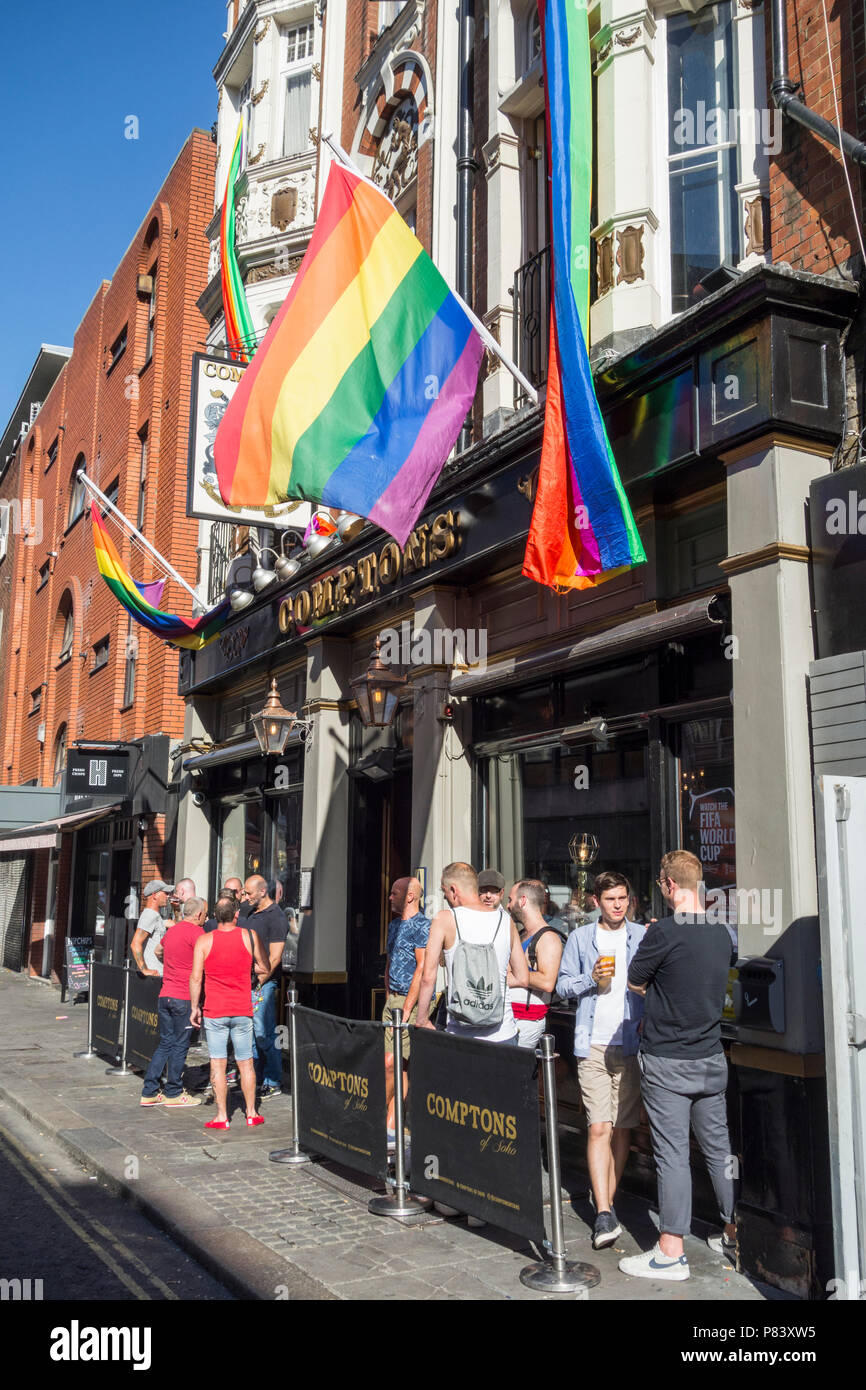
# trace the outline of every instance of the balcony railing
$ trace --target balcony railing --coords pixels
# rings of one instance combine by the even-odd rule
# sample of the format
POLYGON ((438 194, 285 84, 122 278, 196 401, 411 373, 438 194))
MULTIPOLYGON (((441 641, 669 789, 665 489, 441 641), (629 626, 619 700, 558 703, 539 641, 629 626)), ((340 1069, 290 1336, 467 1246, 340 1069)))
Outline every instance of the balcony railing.
POLYGON ((212 524, 210 536, 210 555, 208 581, 208 604, 213 605, 224 596, 226 586, 231 565, 248 547, 247 529, 238 527, 235 523, 217 521, 212 524))
MULTIPOLYGON (((514 277, 513 356, 518 367, 534 386, 538 387, 546 381, 548 368, 549 340, 550 282, 549 245, 519 267, 514 277)), ((523 404, 527 398, 524 390, 515 381, 515 407, 523 404)))

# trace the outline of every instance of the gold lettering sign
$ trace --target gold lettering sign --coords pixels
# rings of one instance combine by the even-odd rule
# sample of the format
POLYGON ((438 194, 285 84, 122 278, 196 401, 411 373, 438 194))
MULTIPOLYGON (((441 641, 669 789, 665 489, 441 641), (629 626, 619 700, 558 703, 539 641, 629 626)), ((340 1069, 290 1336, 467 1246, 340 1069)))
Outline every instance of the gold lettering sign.
POLYGON ((483 1107, 429 1092, 426 1099, 426 1107, 430 1115, 461 1126, 469 1126, 476 1130, 480 1130, 486 1135, 513 1140, 517 1139, 517 1120, 515 1115, 483 1107))
POLYGON ((401 575, 422 571, 435 562, 451 557, 460 547, 460 511, 449 510, 438 515, 430 524, 424 523, 413 529, 403 549, 394 541, 387 541, 378 553, 372 552, 333 574, 327 575, 282 600, 278 613, 279 632, 287 636, 298 635, 310 627, 311 621, 321 622, 354 606, 357 598, 371 597, 395 584, 401 575))
POLYGON ((110 996, 98 996, 96 1001, 97 1007, 106 1009, 112 1012, 117 1012, 119 1005, 119 1000, 110 996))
POLYGON ((133 1005, 131 1009, 131 1016, 135 1022, 142 1023, 147 1027, 153 1029, 157 1029, 159 1025, 158 1017, 158 1013, 133 1005))
POLYGON ((319 1063, 309 1062, 308 1067, 308 1073, 314 1084, 339 1091, 344 1094, 366 1100, 368 1095, 368 1078, 359 1075, 325 1067, 319 1063))
POLYGON ((203 371, 205 376, 221 380, 237 382, 241 380, 241 369, 237 366, 229 364, 218 364, 213 362, 209 362, 205 364, 203 371))

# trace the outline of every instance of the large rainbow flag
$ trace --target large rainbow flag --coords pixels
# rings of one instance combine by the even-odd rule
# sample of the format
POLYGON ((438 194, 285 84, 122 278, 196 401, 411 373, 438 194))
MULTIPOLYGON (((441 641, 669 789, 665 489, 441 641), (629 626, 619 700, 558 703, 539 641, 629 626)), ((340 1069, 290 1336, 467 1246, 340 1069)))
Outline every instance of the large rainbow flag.
POLYGON ((255 332, 235 251, 236 218, 235 213, 235 186, 240 166, 243 141, 243 121, 239 123, 233 150, 221 212, 220 227, 220 270, 227 345, 236 361, 247 362, 255 348, 255 332))
POLYGON ((483 347, 469 317, 399 213, 374 184, 338 163, 333 163, 313 236, 291 290, 237 388, 219 426, 213 448, 221 496, 228 505, 259 506, 298 497, 367 517, 404 544, 454 443, 474 396, 483 347))
POLYGON ((161 580, 149 583, 139 583, 131 578, 106 528, 95 503, 91 503, 91 515, 97 567, 114 595, 130 615, 148 630, 174 646, 190 649, 199 649, 215 638, 224 626, 231 612, 229 602, 225 600, 194 620, 163 612, 155 605, 160 602, 165 581, 161 580))
POLYGON ((566 0, 540 0, 546 97, 552 252, 552 313, 544 433, 534 510, 522 573, 547 586, 583 588, 602 581, 623 568, 645 561, 646 557, 611 450, 594 387, 587 350, 592 132, 591 68, 587 8, 566 0))

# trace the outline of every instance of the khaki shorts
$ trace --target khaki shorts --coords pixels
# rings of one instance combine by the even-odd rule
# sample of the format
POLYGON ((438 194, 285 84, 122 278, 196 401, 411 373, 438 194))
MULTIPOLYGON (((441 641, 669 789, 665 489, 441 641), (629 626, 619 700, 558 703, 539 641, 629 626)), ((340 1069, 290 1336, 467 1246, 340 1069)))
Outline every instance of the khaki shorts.
POLYGON ((620 1047, 591 1046, 590 1057, 577 1059, 578 1078, 588 1123, 610 1122, 614 1127, 626 1129, 634 1128, 639 1122, 640 1108, 640 1071, 636 1056, 624 1057, 620 1047))
MULTIPOLYGON (((383 1011, 382 1020, 386 1024, 392 1021, 394 1009, 404 1009, 406 995, 391 993, 387 998, 383 1011)), ((403 1061, 409 1057, 411 1031, 403 1028, 401 1041, 403 1061)), ((389 1027, 385 1029, 385 1047, 386 1053, 392 1054, 394 1050, 393 1036, 394 1029, 389 1027)), ((417 1020, 417 1001, 410 1014, 403 1019, 404 1023, 415 1024, 417 1020)))

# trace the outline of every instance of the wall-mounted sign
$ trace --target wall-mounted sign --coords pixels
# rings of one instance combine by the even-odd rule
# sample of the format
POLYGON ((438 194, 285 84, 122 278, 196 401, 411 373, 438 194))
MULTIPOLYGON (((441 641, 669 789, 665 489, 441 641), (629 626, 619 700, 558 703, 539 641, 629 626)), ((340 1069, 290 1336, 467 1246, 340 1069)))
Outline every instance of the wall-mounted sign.
POLYGON ((331 618, 353 608, 358 600, 386 594, 397 585, 401 576, 424 570, 453 555, 460 546, 460 512, 449 510, 436 516, 431 522, 416 526, 402 548, 395 540, 388 540, 377 550, 363 556, 354 563, 335 568, 304 588, 297 590, 283 599, 278 610, 279 631, 285 635, 301 635, 331 618))
POLYGON ((210 520, 233 521, 242 524, 253 524, 295 528, 303 532, 310 521, 313 507, 308 502, 292 501, 275 507, 255 508, 227 507, 220 497, 213 453, 213 444, 220 421, 245 370, 244 365, 211 355, 197 353, 193 355, 188 460, 187 512, 189 516, 210 520))
POLYGON ((130 763, 128 750, 95 749, 91 751, 73 750, 68 751, 67 759, 66 802, 81 797, 103 797, 119 801, 125 800, 129 795, 130 763))

